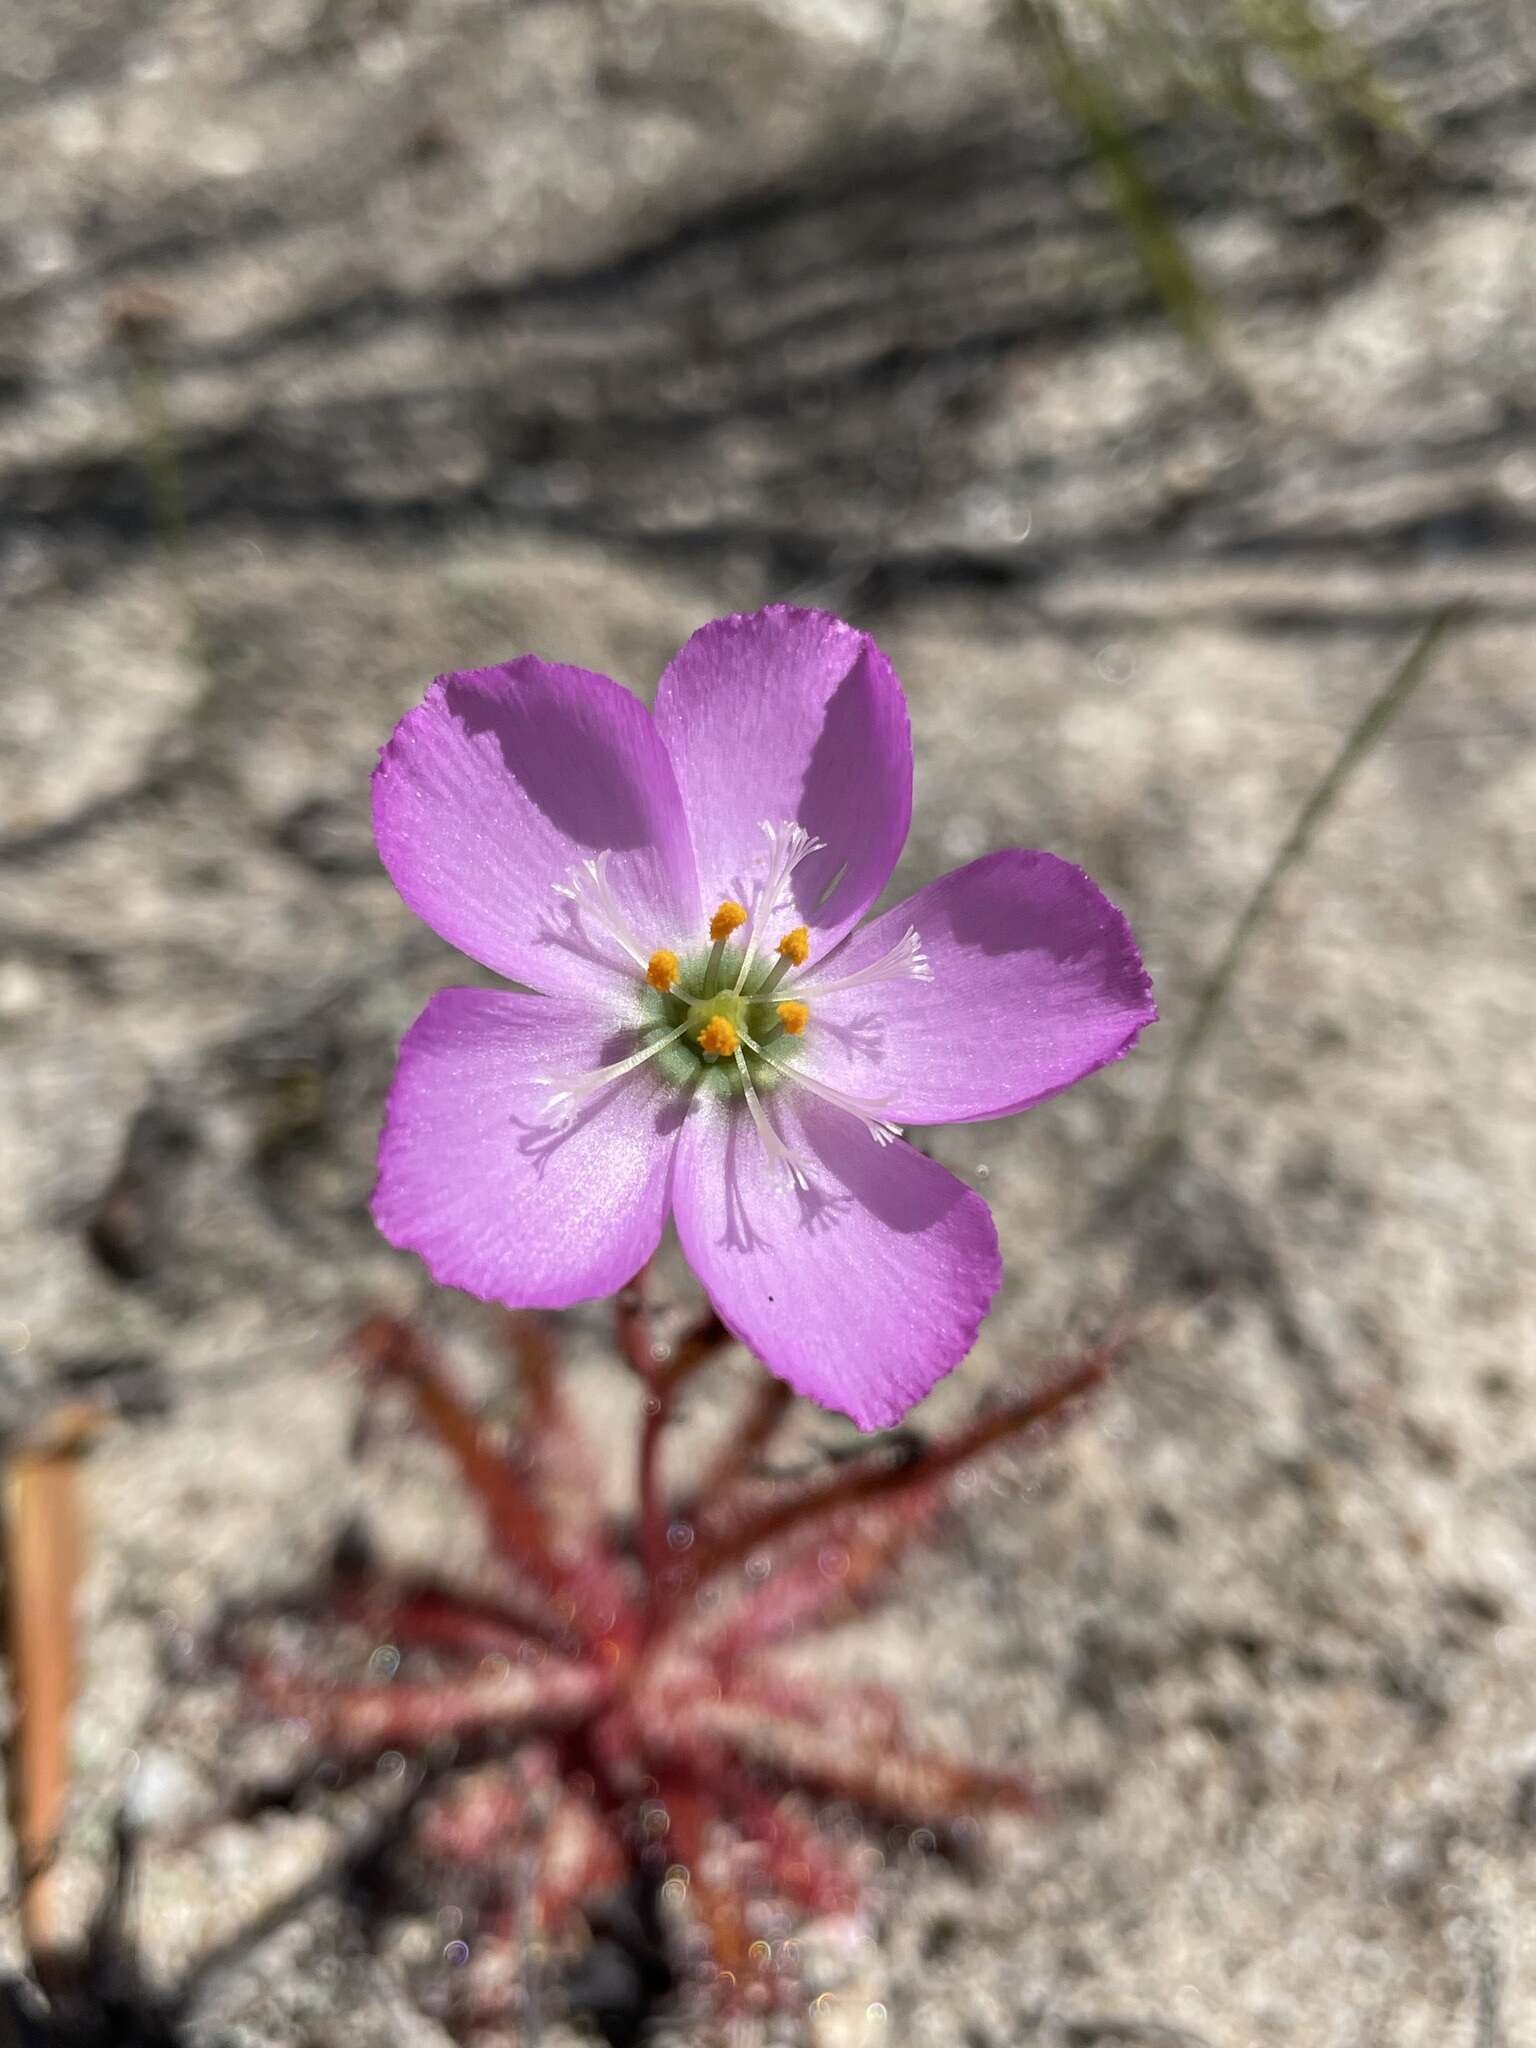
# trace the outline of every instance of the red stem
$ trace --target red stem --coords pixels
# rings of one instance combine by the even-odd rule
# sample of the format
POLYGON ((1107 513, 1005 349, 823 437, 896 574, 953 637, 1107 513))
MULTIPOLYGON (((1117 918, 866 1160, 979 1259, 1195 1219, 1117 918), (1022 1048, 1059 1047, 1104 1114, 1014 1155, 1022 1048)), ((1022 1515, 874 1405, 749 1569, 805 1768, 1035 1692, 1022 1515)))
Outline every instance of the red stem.
POLYGON ((615 1298, 615 1327, 620 1354, 631 1370, 648 1388, 654 1385, 657 1370, 646 1300, 646 1287, 648 1268, 642 1267, 629 1284, 615 1298))
POLYGON ((393 1642, 405 1648, 435 1648, 478 1659, 495 1653, 516 1659, 532 1642, 567 1651, 580 1644, 581 1638, 536 1612, 518 1611, 504 1601, 468 1595, 430 1581, 394 1581, 339 1577, 334 1593, 337 1612, 371 1631, 380 1642, 393 1642))
POLYGON ((666 1504, 661 1469, 661 1444, 671 1405, 671 1386, 664 1381, 654 1344, 646 1299, 646 1269, 642 1269, 616 1300, 616 1331, 621 1354, 647 1390, 638 1451, 637 1493, 639 1517, 639 1549, 647 1580, 646 1612, 647 1632, 661 1605, 660 1588, 668 1557, 666 1504))
POLYGON ((1088 1354, 1076 1366, 1025 1400, 1003 1407, 909 1461, 860 1466, 803 1489, 752 1516, 744 1516, 694 1546, 689 1585, 694 1586, 799 1525, 846 1508, 858 1507, 883 1497, 917 1489, 958 1468, 1003 1439, 1037 1425, 1060 1424, 1072 1403, 1099 1386, 1108 1376, 1111 1352, 1107 1344, 1088 1354))
POLYGON ((667 1538, 668 1518, 661 1471, 661 1441, 670 1410, 669 1398, 659 1391, 648 1395, 639 1448, 640 1550, 647 1578, 647 1618, 655 1615, 660 1604, 660 1591, 669 1555, 667 1538))
POLYGON ((505 1459, 487 1445, 480 1422, 451 1387, 430 1347, 411 1327, 381 1313, 369 1318, 355 1335, 352 1344, 365 1363, 377 1371, 389 1373, 409 1386, 422 1418, 454 1458, 467 1482, 479 1497, 498 1546, 554 1606, 558 1614, 585 1632, 593 1626, 589 1610, 608 1596, 612 1573, 605 1560, 590 1559, 584 1569, 565 1565, 554 1555, 544 1514, 505 1459))
POLYGON ((260 1663, 247 1671, 248 1692, 275 1713, 309 1722, 314 1737, 322 1746, 365 1754, 390 1748, 411 1749, 448 1738, 466 1739, 487 1732, 510 1736, 524 1728, 558 1727, 586 1719, 601 1709, 613 1683, 605 1671, 552 1658, 531 1671, 515 1667, 500 1676, 334 1687, 292 1678, 260 1663))
POLYGON ((695 1521, 740 1480, 746 1476, 783 1421, 792 1397, 791 1389, 783 1381, 764 1376, 734 1433, 728 1438, 683 1511, 684 1519, 695 1521))
POLYGON ((661 1470, 662 1439, 676 1391, 730 1339, 730 1333, 711 1309, 679 1342, 667 1360, 658 1359, 646 1299, 647 1268, 642 1269, 616 1299, 616 1330, 620 1353, 648 1392, 638 1454, 639 1549, 647 1580, 647 1634, 664 1606, 662 1587, 668 1571, 668 1516, 661 1470))
POLYGON ((667 1394, 673 1393, 717 1352, 733 1341, 731 1333, 712 1310, 708 1310, 678 1343, 669 1360, 658 1369, 658 1378, 667 1394))
POLYGON ((848 1742, 845 1732, 769 1714, 728 1693, 719 1703, 697 1707, 686 1722, 689 1734, 722 1740, 740 1757, 749 1771, 755 1768, 813 1795, 844 1800, 864 1810, 897 1819, 919 1813, 933 1820, 952 1820, 995 1809, 1016 1812, 1036 1811, 1042 1802, 1034 1785, 1023 1773, 974 1767, 888 1739, 881 1744, 848 1742))

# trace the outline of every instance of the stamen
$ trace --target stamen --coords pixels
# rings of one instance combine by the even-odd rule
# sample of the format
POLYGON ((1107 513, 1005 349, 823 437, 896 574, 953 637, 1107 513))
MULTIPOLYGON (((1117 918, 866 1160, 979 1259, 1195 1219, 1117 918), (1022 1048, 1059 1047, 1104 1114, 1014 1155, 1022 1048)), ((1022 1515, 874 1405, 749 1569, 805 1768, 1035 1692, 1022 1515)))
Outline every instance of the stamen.
POLYGON ((676 982, 679 968, 678 956, 670 950, 660 949, 651 955, 646 967, 646 980, 652 988, 664 994, 671 990, 676 982))
POLYGON ((909 928, 900 941, 878 960, 850 974, 796 985, 796 994, 807 999, 818 998, 858 987, 894 980, 933 980, 933 974, 916 928, 909 928))
POLYGON ((706 966, 703 979, 703 992, 706 997, 719 989, 721 964, 725 947, 732 933, 745 923, 747 914, 742 906, 733 900, 725 899, 711 918, 710 933, 713 944, 706 966))
POLYGON ((734 1056, 743 1085, 746 1102, 758 1137, 770 1160, 783 1169, 794 1187, 804 1190, 809 1184, 804 1166, 775 1130, 758 1096, 742 1053, 738 1048, 734 1056))
POLYGON ((718 1057, 734 1055, 737 1051, 740 1041, 738 1030, 727 1018, 717 1013, 711 1016, 698 1034, 696 1043, 707 1056, 718 1057))
POLYGON ((763 927, 778 913, 793 872, 806 859, 825 848, 825 843, 816 839, 797 823, 762 821, 761 828, 768 838, 770 847, 768 870, 753 912, 749 937, 735 985, 735 992, 740 994, 762 941, 763 927))
POLYGON ((801 1000, 784 1000, 777 1005, 777 1015, 784 1032, 792 1037, 804 1034, 810 1015, 809 1005, 801 1000))
POLYGON ((595 1093, 643 1065, 681 1037, 687 1028, 686 1020, 657 1040, 619 1061, 581 1075, 551 1075, 537 1077, 540 1084, 554 1090, 546 1106, 546 1113, 559 1125, 568 1125, 581 1108, 595 1093))
POLYGON ((859 1098, 808 1075, 800 1066, 787 1066, 744 1033, 743 1044, 787 1079, 805 1087, 812 1093, 830 1104, 851 1114, 864 1124, 877 1144, 888 1145, 902 1136, 900 1127, 881 1118, 876 1113, 890 1098, 859 1098))
POLYGON ((618 945, 644 973, 647 969, 647 957, 630 929, 606 874, 610 854, 606 850, 572 870, 569 884, 555 884, 555 891, 573 902, 584 919, 588 919, 618 945))
POLYGON ((804 925, 786 934, 778 943, 777 950, 779 957, 773 964, 755 992, 756 998, 760 1000, 771 994, 791 968, 803 965, 809 955, 809 931, 804 925))

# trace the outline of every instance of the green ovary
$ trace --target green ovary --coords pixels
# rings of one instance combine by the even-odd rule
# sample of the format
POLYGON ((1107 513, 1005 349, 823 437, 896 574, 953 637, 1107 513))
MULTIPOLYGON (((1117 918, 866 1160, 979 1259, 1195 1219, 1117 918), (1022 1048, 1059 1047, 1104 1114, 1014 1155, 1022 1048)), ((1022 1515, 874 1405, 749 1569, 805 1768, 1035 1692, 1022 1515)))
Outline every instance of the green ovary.
POLYGON ((744 1032, 755 1039, 760 1038, 759 1024, 766 1030, 766 1023, 751 1016, 754 1006, 749 998, 724 990, 718 994, 706 997, 687 1005, 687 1030, 684 1036, 696 1044, 700 1035, 714 1018, 719 1018, 733 1028, 739 1037, 744 1032))

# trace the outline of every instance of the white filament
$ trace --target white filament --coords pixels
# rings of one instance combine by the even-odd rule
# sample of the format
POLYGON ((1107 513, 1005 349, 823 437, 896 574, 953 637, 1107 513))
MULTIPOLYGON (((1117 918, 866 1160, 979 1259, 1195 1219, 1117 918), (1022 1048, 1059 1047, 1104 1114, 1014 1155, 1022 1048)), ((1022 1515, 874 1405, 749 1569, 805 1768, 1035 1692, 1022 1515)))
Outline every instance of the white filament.
POLYGON ((825 843, 815 838, 797 823, 783 822, 776 825, 766 820, 759 823, 769 842, 770 850, 768 870, 753 911, 748 938, 734 990, 741 993, 767 928, 781 907, 791 878, 796 868, 811 855, 825 849, 825 843))
POLYGON ((812 1094, 857 1118, 866 1128, 876 1143, 883 1146, 892 1143, 902 1135, 900 1127, 879 1116, 877 1112, 886 1105, 888 1098, 860 1098, 815 1078, 797 1066, 787 1066, 743 1033, 743 1042, 760 1058, 788 1080, 806 1088, 812 1094))
POLYGON ((933 974, 916 929, 910 926, 900 941, 876 961, 851 973, 826 979, 797 982, 791 991, 795 997, 810 1000, 856 988, 896 980, 933 980, 933 974))
POLYGON ((584 920, 589 920, 617 944, 644 973, 650 957, 643 951, 629 926, 607 877, 610 854, 605 850, 572 871, 569 884, 555 884, 556 892, 575 903, 584 920))
POLYGON ((583 1105, 598 1091, 644 1064, 680 1038, 688 1027, 687 1019, 664 1036, 623 1059, 606 1066, 578 1075, 537 1076, 540 1085, 550 1087, 553 1091, 546 1106, 546 1113, 556 1124, 569 1124, 583 1105))
POLYGON ((738 1048, 734 1057, 743 1084, 746 1102, 758 1137, 770 1161, 781 1168, 795 1187, 803 1190, 809 1185, 803 1165, 775 1130, 761 1102, 742 1053, 738 1048))

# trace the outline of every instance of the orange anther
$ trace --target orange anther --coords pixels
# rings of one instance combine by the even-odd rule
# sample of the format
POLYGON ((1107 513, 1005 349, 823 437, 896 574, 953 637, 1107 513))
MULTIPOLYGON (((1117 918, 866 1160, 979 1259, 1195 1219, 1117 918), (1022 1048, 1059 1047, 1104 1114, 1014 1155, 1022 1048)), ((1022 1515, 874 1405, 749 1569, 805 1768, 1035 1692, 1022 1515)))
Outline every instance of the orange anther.
POLYGON ((716 1014, 711 1016, 697 1036, 697 1042, 704 1053, 716 1056, 728 1056, 736 1053, 740 1042, 738 1033, 734 1025, 722 1015, 716 1014))

